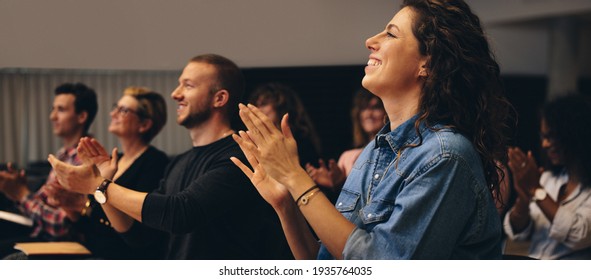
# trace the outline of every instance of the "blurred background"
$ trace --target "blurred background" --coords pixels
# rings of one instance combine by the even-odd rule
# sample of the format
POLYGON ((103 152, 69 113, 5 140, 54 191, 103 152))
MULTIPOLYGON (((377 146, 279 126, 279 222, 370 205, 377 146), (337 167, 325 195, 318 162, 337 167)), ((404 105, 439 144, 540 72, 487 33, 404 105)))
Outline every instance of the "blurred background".
MULTIPOLYGON (((126 86, 147 86, 166 96, 169 112, 168 123, 152 144, 172 155, 185 151, 191 144, 186 130, 175 123, 175 104, 168 94, 176 87, 179 72, 191 57, 204 53, 217 53, 232 59, 243 68, 247 81, 247 94, 260 83, 274 81, 286 83, 298 91, 316 126, 321 138, 324 158, 335 158, 351 145, 351 123, 349 115, 352 94, 359 87, 369 52, 364 45, 367 38, 381 31, 399 8, 401 1, 383 0, 300 0, 296 1, 276 0, 170 0, 164 1, 146 0, 93 1, 77 0, 0 0, 0 163, 12 161, 24 166, 36 162, 44 162, 48 154, 56 151, 62 144, 52 134, 48 116, 52 105, 54 87, 65 82, 82 82, 95 89, 99 97, 99 113, 90 131, 107 147, 116 146, 116 139, 107 132, 111 104, 117 101, 126 86)), ((500 64, 508 96, 519 113, 518 127, 512 134, 512 144, 537 152, 539 144, 537 110, 546 100, 556 96, 576 92, 591 95, 591 0, 466 0, 480 17, 500 64)))

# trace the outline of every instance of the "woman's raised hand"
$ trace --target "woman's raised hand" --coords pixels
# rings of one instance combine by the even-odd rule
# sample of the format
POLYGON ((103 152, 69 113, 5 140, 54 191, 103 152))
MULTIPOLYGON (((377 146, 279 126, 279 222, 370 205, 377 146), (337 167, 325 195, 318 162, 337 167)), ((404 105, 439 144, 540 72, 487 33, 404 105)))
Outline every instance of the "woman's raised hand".
POLYGON ((83 162, 87 162, 96 165, 99 170, 101 175, 105 178, 109 179, 113 179, 118 167, 117 166, 118 155, 117 154, 117 148, 114 148, 111 155, 108 154, 105 149, 96 139, 87 137, 83 137, 80 141, 77 148, 79 156, 83 162))
POLYGON ((292 185, 292 180, 303 173, 308 178, 306 171, 300 166, 296 142, 289 127, 287 114, 283 116, 281 123, 282 132, 276 128, 273 123, 266 115, 253 105, 246 106, 240 103, 239 108, 239 113, 241 118, 248 130, 246 133, 248 138, 243 137, 241 132, 241 138, 248 142, 253 144, 251 152, 251 156, 255 158, 257 163, 262 166, 268 175, 283 185, 288 186, 292 185))

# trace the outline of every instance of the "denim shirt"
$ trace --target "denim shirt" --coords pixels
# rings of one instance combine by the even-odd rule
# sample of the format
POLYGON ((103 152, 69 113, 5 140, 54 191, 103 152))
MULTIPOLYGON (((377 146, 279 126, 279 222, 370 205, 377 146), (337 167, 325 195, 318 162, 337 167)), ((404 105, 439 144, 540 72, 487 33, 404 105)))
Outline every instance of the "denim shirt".
MULTIPOLYGON (((336 208, 356 227, 347 239, 343 253, 344 259, 500 259, 502 255, 501 248, 501 222, 486 183, 480 158, 470 141, 462 135, 440 125, 436 125, 431 130, 423 124, 419 127, 423 143, 415 147, 406 146, 420 143, 421 139, 415 130, 414 123, 418 116, 414 116, 390 133, 388 123, 363 151, 355 163, 336 203, 336 208)), ((318 255, 318 259, 333 259, 323 244, 318 255)))

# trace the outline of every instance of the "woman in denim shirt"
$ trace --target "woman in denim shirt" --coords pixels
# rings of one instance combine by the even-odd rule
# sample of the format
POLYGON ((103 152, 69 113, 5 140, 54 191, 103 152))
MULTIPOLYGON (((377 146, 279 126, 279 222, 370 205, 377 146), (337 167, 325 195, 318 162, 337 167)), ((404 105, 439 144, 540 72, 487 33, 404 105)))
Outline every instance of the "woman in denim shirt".
POLYGON ((509 166, 513 174, 515 189, 518 195, 515 204, 505 217, 504 224, 505 231, 510 239, 519 241, 530 240, 529 256, 538 259, 591 259, 591 147, 588 142, 591 137, 591 99, 582 95, 572 95, 557 99, 546 105, 541 123, 541 142, 552 167, 548 170, 541 173, 531 152, 526 154, 518 148, 510 148, 509 153, 509 166))
POLYGON ((389 121, 357 159, 335 206, 314 186, 314 182, 298 164, 297 147, 284 115, 280 132, 256 107, 240 105, 240 115, 249 130, 233 136, 248 157, 252 170, 236 159, 232 159, 251 180, 261 194, 276 210, 293 253, 297 259, 501 259, 501 223, 492 198, 498 194, 499 179, 503 176, 496 163, 506 161, 505 138, 502 131, 510 109, 500 85, 499 70, 481 28, 478 17, 473 14, 467 4, 460 0, 406 0, 384 30, 366 41, 370 54, 362 83, 365 88, 382 99, 389 121), (308 223, 320 239, 320 244, 313 238, 308 223))

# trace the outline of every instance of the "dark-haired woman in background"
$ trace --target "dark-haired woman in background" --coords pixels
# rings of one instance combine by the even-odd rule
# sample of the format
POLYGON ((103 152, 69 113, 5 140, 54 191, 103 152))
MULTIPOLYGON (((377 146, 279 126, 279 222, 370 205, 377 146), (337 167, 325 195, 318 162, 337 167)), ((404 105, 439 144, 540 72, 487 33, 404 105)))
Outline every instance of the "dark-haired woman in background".
POLYGON ((582 95, 572 95, 557 99, 547 104, 544 110, 540 130, 542 147, 546 152, 551 167, 544 172, 539 169, 531 152, 525 153, 518 148, 509 148, 509 166, 513 175, 515 189, 518 195, 515 205, 505 216, 504 227, 509 238, 513 240, 530 240, 529 257, 540 259, 591 259, 591 146, 588 141, 591 137, 591 99, 582 95))
POLYGON ((351 118, 353 130, 353 148, 345 151, 339 157, 338 162, 331 158, 327 165, 321 158, 317 167, 308 162, 305 169, 318 185, 329 188, 332 191, 330 199, 334 201, 353 166, 363 149, 376 135, 385 123, 386 112, 380 99, 363 88, 355 92, 351 114, 351 118))

